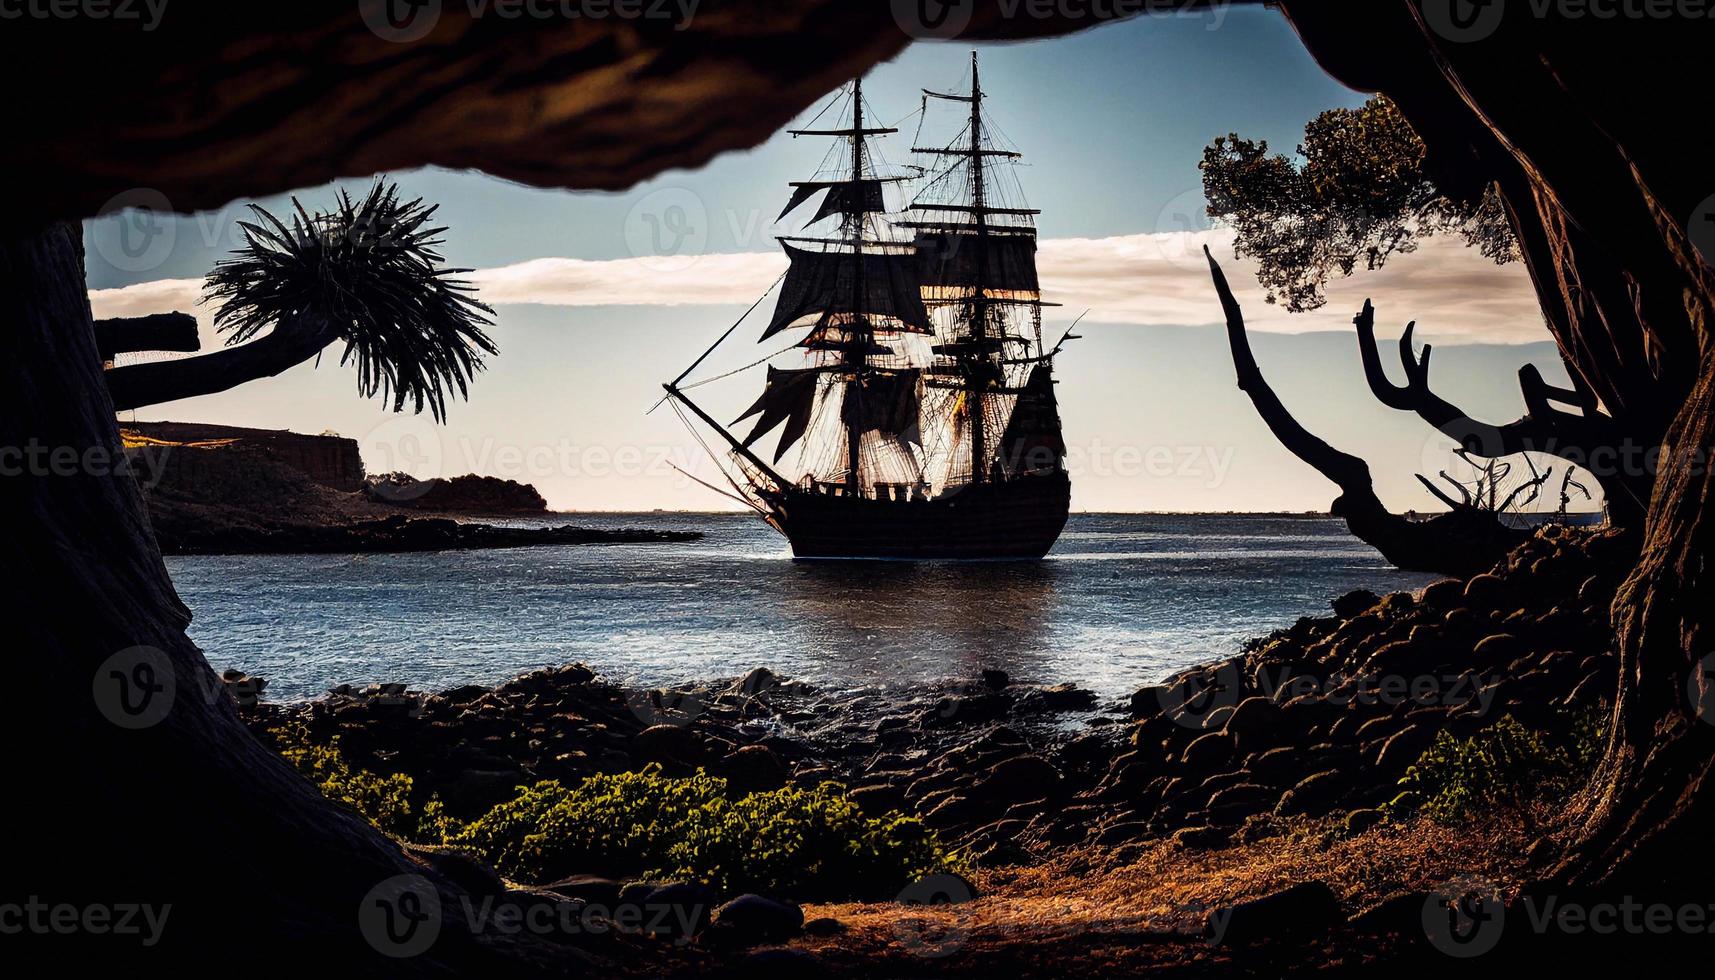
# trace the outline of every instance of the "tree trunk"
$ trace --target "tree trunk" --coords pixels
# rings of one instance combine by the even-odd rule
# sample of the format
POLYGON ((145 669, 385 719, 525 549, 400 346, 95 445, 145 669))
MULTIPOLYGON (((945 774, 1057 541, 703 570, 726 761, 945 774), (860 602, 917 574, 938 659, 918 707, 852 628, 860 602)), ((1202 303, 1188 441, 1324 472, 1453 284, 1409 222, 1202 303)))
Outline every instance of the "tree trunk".
MULTIPOLYGON (((77 224, 0 232, 0 389, 8 400, 0 420, 0 445, 10 449, 2 486, 11 519, 4 543, 8 624, 15 630, 4 731, 11 785, 20 789, 0 811, 0 838, 9 842, 1 901, 141 903, 172 906, 156 949, 162 962, 240 965, 263 956, 269 970, 341 968, 398 975, 434 975, 454 964, 516 965, 511 947, 492 961, 450 917, 431 953, 415 960, 386 962, 364 938, 357 912, 368 890, 393 876, 418 873, 439 884, 447 917, 457 908, 448 886, 366 822, 333 804, 249 734, 201 653, 184 633, 190 615, 173 590, 134 480, 122 470, 121 445, 94 341, 77 224)), ((137 937, 6 935, 8 955, 35 944, 51 955, 123 962, 140 955, 137 937)))
POLYGON ((1505 184, 1561 352, 1638 435, 1659 431, 1666 446, 1647 501, 1642 555, 1613 604, 1622 671, 1609 748, 1597 775, 1569 820, 1562 853, 1542 887, 1707 902, 1712 861, 1700 833, 1711 815, 1709 770, 1715 747, 1715 702, 1703 663, 1715 634, 1708 568, 1715 501, 1708 461, 1715 434, 1715 371, 1710 316, 1715 300, 1710 270, 1691 245, 1686 231, 1711 190, 1703 152, 1688 149, 1684 98, 1703 89, 1710 21, 1676 17, 1544 19, 1509 4, 1492 35, 1462 44, 1441 38, 1419 4, 1400 0, 1360 5, 1287 0, 1282 6, 1315 55, 1348 85, 1389 93, 1436 154, 1456 158, 1478 143, 1501 147, 1520 175, 1505 184))

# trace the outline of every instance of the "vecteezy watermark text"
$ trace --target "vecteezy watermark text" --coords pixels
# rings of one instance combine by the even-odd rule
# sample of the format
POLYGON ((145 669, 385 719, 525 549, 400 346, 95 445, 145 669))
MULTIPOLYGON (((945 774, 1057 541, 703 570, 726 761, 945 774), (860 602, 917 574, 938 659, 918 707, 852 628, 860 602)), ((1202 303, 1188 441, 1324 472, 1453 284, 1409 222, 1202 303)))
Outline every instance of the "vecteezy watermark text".
POLYGON ((1658 20, 1715 20, 1715 0, 1424 0, 1422 10, 1426 22, 1441 38, 1458 43, 1481 41, 1493 36, 1509 16, 1520 19, 1577 21, 1658 20))
POLYGON ((373 33, 385 40, 398 43, 409 43, 427 36, 437 24, 444 7, 462 5, 471 20, 489 17, 504 20, 648 20, 671 21, 674 30, 681 31, 689 27, 702 0, 458 0, 454 3, 445 3, 441 0, 359 0, 359 9, 363 20, 373 33))
POLYGON ((172 908, 171 904, 119 903, 76 904, 67 902, 53 903, 32 895, 22 902, 0 903, 0 935, 106 935, 138 938, 143 947, 153 947, 159 942, 172 908))
MULTIPOLYGON (((1225 22, 1229 0, 1076 0, 999 0, 994 5, 1001 20, 1023 19, 1096 22, 1125 19, 1146 14, 1192 16, 1210 19, 1208 30, 1216 30, 1225 22)), ((976 0, 890 0, 894 18, 901 29, 914 38, 944 40, 959 37, 969 27, 974 16, 976 0)))
POLYGON ((138 23, 144 32, 151 32, 159 25, 167 7, 168 0, 0 0, 0 20, 64 20, 83 19, 138 23))

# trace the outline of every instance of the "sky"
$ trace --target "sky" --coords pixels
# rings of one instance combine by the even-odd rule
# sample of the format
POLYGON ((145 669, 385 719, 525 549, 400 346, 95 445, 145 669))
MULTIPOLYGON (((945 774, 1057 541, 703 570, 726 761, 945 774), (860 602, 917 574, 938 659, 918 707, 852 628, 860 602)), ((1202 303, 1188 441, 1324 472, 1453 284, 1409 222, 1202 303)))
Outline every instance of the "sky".
MULTIPOLYGON (((1259 362, 1283 399, 1314 432, 1369 461, 1382 499, 1397 510, 1437 507, 1413 476, 1451 467, 1448 443, 1412 416, 1379 406, 1364 385, 1349 319, 1372 296, 1385 354, 1406 320, 1417 320, 1419 340, 1435 344, 1436 389, 1477 416, 1498 421, 1519 415, 1518 368, 1535 362, 1552 381, 1564 376, 1520 265, 1497 267, 1455 240, 1436 240, 1380 270, 1331 283, 1327 308, 1296 316, 1265 304, 1250 264, 1233 260, 1230 233, 1207 227, 1197 163, 1208 141, 1233 131, 1290 152, 1314 114, 1364 101, 1323 74, 1276 13, 1250 8, 1136 20, 1061 39, 979 47, 990 116, 1027 158, 1017 177, 1038 217, 1045 298, 1065 304, 1045 317, 1045 335, 1088 311, 1056 369, 1078 511, 1323 511, 1334 488, 1277 446, 1236 384, 1201 246, 1211 244, 1245 305, 1259 362)), ((533 483, 557 510, 706 510, 736 507, 678 472, 717 476, 698 440, 667 407, 648 412, 670 381, 757 299, 785 266, 773 236, 798 227, 773 223, 793 181, 811 177, 827 141, 779 134, 755 149, 725 154, 695 172, 674 171, 622 193, 580 193, 522 187, 478 173, 430 169, 391 174, 405 194, 439 203, 448 263, 464 268, 498 316, 491 333, 501 348, 443 427, 360 396, 335 344, 319 360, 228 392, 149 408, 134 416, 335 433, 359 439, 370 472, 404 470, 423 477, 478 473, 533 483)), ((182 309, 199 317, 206 351, 219 344, 208 305, 196 305, 203 276, 233 247, 246 200, 218 211, 169 219, 130 212, 87 223, 90 299, 98 317, 182 309)), ((885 160, 907 163, 923 87, 947 90, 964 85, 971 46, 920 42, 865 78, 866 102, 901 133, 879 147, 885 160)), ((732 417, 755 397, 761 378, 743 376, 697 390, 716 417, 732 417)), ((745 327, 693 379, 741 366, 776 349, 752 345, 761 324, 745 327)), ((336 187, 364 190, 368 178, 294 192, 310 210, 330 204, 336 187)), ((254 201, 278 213, 290 202, 283 196, 254 201)))

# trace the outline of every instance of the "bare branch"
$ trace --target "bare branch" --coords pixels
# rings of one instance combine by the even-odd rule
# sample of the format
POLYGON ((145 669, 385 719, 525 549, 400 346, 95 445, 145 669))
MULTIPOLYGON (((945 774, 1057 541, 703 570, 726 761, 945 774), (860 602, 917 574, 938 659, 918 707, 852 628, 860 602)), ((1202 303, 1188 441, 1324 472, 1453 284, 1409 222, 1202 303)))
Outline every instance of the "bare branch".
POLYGON ((1346 491, 1358 490, 1373 494, 1370 473, 1364 461, 1335 449, 1303 427, 1284 406, 1263 377, 1249 345, 1242 311, 1221 268, 1205 245, 1214 283, 1226 316, 1230 344, 1239 388, 1247 394, 1273 434, 1288 450, 1346 491))
POLYGON ((1554 467, 1549 467, 1545 472, 1522 484, 1513 490, 1495 512, 1500 513, 1506 512, 1512 508, 1520 495, 1529 491, 1529 496, 1518 505, 1523 506, 1534 502, 1540 494, 1540 489, 1551 477, 1554 471, 1554 467))
MULTIPOLYGON (((1429 492, 1443 502, 1451 509, 1457 510, 1468 505, 1469 495, 1465 494, 1467 503, 1463 504, 1455 501, 1436 486, 1432 481, 1420 474, 1415 474, 1417 478, 1429 492)), ((1465 493, 1464 487, 1454 484, 1460 489, 1461 493, 1465 493)))

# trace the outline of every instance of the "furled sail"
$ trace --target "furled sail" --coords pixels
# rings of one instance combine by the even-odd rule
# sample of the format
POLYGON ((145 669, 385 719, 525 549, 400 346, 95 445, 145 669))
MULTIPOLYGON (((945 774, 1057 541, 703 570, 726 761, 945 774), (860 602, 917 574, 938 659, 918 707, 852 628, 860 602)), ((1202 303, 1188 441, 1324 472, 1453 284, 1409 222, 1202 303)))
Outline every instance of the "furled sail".
POLYGON ((783 219, 817 193, 824 190, 828 192, 816 214, 809 223, 814 223, 828 217, 839 214, 880 212, 885 210, 882 181, 878 179, 806 181, 795 184, 791 198, 776 220, 783 219))
POLYGON ((915 242, 919 263, 919 276, 933 299, 936 290, 942 287, 970 287, 980 284, 988 291, 1039 294, 1040 287, 1036 264, 1036 239, 1032 233, 988 234, 980 243, 974 231, 955 231, 951 225, 944 231, 919 233, 915 242))
POLYGON ((811 314, 852 313, 896 319, 910 332, 933 333, 933 327, 922 298, 917 259, 913 254, 828 252, 804 250, 782 243, 791 263, 782 285, 773 318, 761 339, 766 339, 811 314), (861 293, 853 276, 861 276, 861 293))
POLYGON ((748 447, 784 421, 785 425, 773 458, 777 463, 792 445, 802 438, 809 426, 818 385, 816 380, 825 371, 819 368, 788 370, 769 366, 766 386, 757 401, 735 420, 735 424, 760 413, 761 417, 742 444, 748 447))
POLYGON ((873 372, 847 385, 841 409, 842 422, 862 432, 877 431, 914 445, 921 445, 920 418, 921 408, 920 371, 916 370, 873 372))

